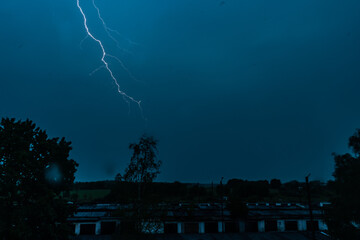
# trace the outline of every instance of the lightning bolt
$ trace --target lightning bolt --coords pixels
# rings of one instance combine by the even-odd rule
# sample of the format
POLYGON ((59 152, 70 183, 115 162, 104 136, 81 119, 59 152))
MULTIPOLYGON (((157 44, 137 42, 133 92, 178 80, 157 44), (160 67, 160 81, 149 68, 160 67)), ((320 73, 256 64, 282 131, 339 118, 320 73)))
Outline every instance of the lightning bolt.
POLYGON ((112 29, 107 26, 104 20, 101 16, 100 11, 96 4, 95 5, 95 0, 92 0, 92 3, 97 12, 98 16, 98 17, 102 23, 105 30, 107 34, 116 44, 116 45, 120 50, 124 51, 128 52, 127 51, 121 48, 120 49, 120 45, 119 43, 113 36, 110 32, 114 32, 118 34, 121 34, 117 32, 119 31, 117 31, 112 29))
POLYGON ((94 70, 90 73, 89 74, 90 77, 97 72, 103 68, 105 68, 105 66, 103 65, 99 67, 94 70))
MULTIPOLYGON (((105 31, 111 40, 112 39, 116 44, 116 46, 122 51, 131 54, 131 52, 126 49, 121 48, 119 43, 115 37, 110 33, 113 32, 122 37, 120 33, 118 31, 111 28, 107 26, 106 22, 104 20, 101 15, 100 10, 95 3, 95 0, 92 0, 92 3, 97 12, 98 16, 98 17, 102 23, 103 27, 105 31)), ((137 82, 140 82, 130 71, 125 65, 118 57, 108 54, 106 55, 116 60, 127 73, 130 77, 132 79, 137 82)), ((125 39, 131 44, 136 44, 136 43, 129 40, 130 39, 125 39)))
MULTIPOLYGON (((88 36, 92 39, 98 43, 102 51, 102 55, 101 60, 103 63, 105 68, 114 82, 117 87, 117 90, 120 95, 122 95, 123 99, 130 105, 130 102, 136 103, 138 106, 141 112, 141 113, 143 117, 143 114, 140 100, 137 100, 132 97, 128 95, 123 91, 122 91, 120 86, 117 80, 109 66, 108 62, 106 60, 106 56, 110 57, 110 55, 106 53, 106 51, 101 41, 93 36, 88 27, 87 23, 87 19, 85 14, 81 6, 80 5, 80 0, 77 0, 77 6, 79 10, 83 17, 84 25, 86 31, 88 36)), ((99 68, 96 70, 95 71, 99 70, 99 68)))
POLYGON ((112 32, 116 34, 125 40, 130 44, 135 45, 139 45, 138 43, 134 42, 127 38, 124 38, 119 32, 119 31, 113 29, 107 26, 107 25, 102 17, 99 9, 95 3, 95 0, 92 0, 92 3, 97 12, 98 16, 98 17, 102 23, 105 30, 108 35, 116 44, 119 49, 125 52, 130 53, 127 49, 124 49, 120 48, 120 44, 119 43, 115 38, 110 32, 112 32))
POLYGON ((130 77, 131 78, 135 81, 138 82, 142 82, 138 80, 131 72, 118 57, 108 54, 107 55, 107 56, 114 59, 119 62, 119 63, 123 69, 127 72, 130 77))

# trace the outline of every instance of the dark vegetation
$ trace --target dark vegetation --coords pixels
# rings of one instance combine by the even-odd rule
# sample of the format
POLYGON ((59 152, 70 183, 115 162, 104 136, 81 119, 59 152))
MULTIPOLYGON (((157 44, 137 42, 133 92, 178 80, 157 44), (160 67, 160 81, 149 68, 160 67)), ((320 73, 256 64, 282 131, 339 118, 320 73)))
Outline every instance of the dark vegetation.
POLYGON ((331 204, 326 212, 326 221, 330 231, 331 235, 338 239, 345 240, 360 239, 360 193, 360 129, 357 129, 353 136, 352 135, 349 139, 348 145, 352 152, 340 155, 334 153, 335 165, 335 170, 333 174, 335 181, 330 185, 334 193, 331 199, 332 206, 331 204))
POLYGON ((154 228, 160 229, 160 222, 155 219, 166 212, 160 208, 157 202, 151 202, 148 197, 149 187, 160 172, 161 161, 158 159, 157 140, 151 136, 144 135, 140 138, 138 143, 130 143, 129 148, 133 153, 130 162, 123 175, 117 174, 115 179, 119 182, 126 181, 125 189, 132 195, 132 203, 130 208, 125 211, 120 210, 116 213, 120 216, 126 217, 128 221, 134 223, 134 228, 126 228, 125 234, 128 233, 136 233, 141 234, 148 227, 149 229, 154 228), (146 227, 143 226, 143 221, 148 222, 154 222, 146 227), (134 186, 136 189, 136 199, 134 196, 134 186))
MULTIPOLYGON (((77 203, 131 203, 132 208, 127 211, 119 210, 116 214, 127 217, 132 223, 140 223, 139 219, 157 220, 154 216, 160 217, 167 209, 161 209, 162 203, 176 203, 225 202, 227 207, 235 217, 246 217, 247 209, 245 202, 294 202, 307 204, 306 182, 291 181, 283 183, 278 179, 254 181, 250 181, 239 179, 231 179, 226 184, 222 184, 222 178, 220 184, 163 183, 154 181, 160 172, 161 161, 157 157, 157 139, 144 135, 139 140, 139 142, 128 145, 133 154, 128 165, 123 174, 117 174, 114 181, 82 182, 73 183, 77 164, 74 160, 69 159, 69 153, 71 149, 71 143, 59 138, 48 138, 46 132, 40 129, 30 120, 20 121, 6 118, 1 120, 0 127, 0 239, 67 239, 72 231, 66 220, 74 211, 77 203), (74 203, 69 204, 69 200, 74 203)), ((313 203, 324 202, 332 203, 325 211, 330 234, 337 239, 360 239, 359 225, 360 217, 360 129, 349 140, 349 146, 352 152, 341 155, 334 154, 335 165, 334 180, 326 183, 315 181, 310 182, 310 190, 313 203)), ((134 232, 139 233, 140 226, 135 224, 128 228, 134 232)))
MULTIPOLYGON (((223 185, 223 196, 230 198, 240 198, 246 202, 292 202, 307 203, 306 195, 305 182, 293 181, 283 183, 276 179, 269 181, 265 180, 257 181, 250 181, 238 179, 232 179, 223 185), (278 181, 277 185, 270 184, 274 181, 278 181)), ((218 201, 221 197, 221 184, 201 184, 174 182, 173 183, 157 182, 147 183, 142 197, 150 201, 171 202, 187 201, 185 202, 205 202, 218 201)), ((99 194, 96 198, 78 198, 78 202, 112 202, 129 203, 137 199, 137 184, 132 182, 120 181, 99 181, 97 182, 81 182, 75 183, 72 191, 74 195, 78 192, 84 191, 88 191, 88 196, 91 196, 92 191, 104 190, 103 195, 99 194)), ((313 202, 323 202, 330 201, 334 194, 334 182, 332 181, 325 183, 318 181, 311 181, 310 183, 312 198, 313 202)), ((70 199, 75 200, 71 195, 70 199)))
MULTIPOLYGON (((239 179, 231 179, 225 184, 207 184, 185 183, 176 182, 172 183, 153 182, 160 172, 161 161, 157 159, 157 140, 151 137, 145 135, 140 138, 138 143, 131 143, 128 148, 134 152, 127 168, 125 169, 124 174, 117 174, 114 181, 82 182, 75 183, 73 189, 67 197, 71 200, 82 203, 97 202, 129 203, 140 202, 154 203, 201 202, 220 202, 224 197, 230 201, 235 202, 291 202, 306 203, 305 182, 292 181, 283 183, 278 179, 254 181, 250 181, 239 179)), ((333 186, 333 182, 323 183, 319 181, 313 181, 310 183, 313 202, 328 201, 332 198, 333 186)))
POLYGON ((74 174, 76 170, 77 164, 74 160, 69 159, 69 153, 71 149, 70 142, 57 138, 48 138, 46 132, 36 127, 36 125, 29 120, 23 121, 17 121, 5 118, 1 120, 0 127, 0 239, 20 240, 35 239, 67 239, 71 232, 71 228, 68 223, 66 218, 75 210, 73 206, 68 204, 61 193, 69 190, 74 180, 74 174))

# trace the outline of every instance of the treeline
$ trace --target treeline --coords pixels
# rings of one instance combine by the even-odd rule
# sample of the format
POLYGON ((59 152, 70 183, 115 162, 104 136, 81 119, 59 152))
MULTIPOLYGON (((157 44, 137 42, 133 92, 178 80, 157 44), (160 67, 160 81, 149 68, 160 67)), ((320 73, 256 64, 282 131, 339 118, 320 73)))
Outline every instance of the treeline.
MULTIPOLYGON (((232 196, 236 198, 240 198, 247 202, 267 201, 270 202, 294 202, 305 203, 307 199, 306 187, 305 182, 293 181, 283 183, 278 179, 273 179, 270 181, 265 180, 255 181, 250 181, 238 179, 231 179, 224 187, 224 195, 232 196)), ((333 194, 332 186, 332 182, 324 183, 320 181, 310 181, 310 191, 313 201, 317 202, 324 201, 329 201, 329 200, 333 194)))
MULTIPOLYGON (((193 184, 177 182, 171 183, 156 182, 143 184, 141 186, 141 194, 139 191, 139 183, 119 181, 78 182, 74 184, 73 190, 88 190, 109 189, 110 193, 96 200, 99 202, 115 202, 124 203, 131 202, 138 199, 140 193, 141 199, 153 202, 176 202, 180 201, 197 202, 221 201, 221 199, 238 199, 242 201, 251 202, 265 201, 272 202, 294 202, 307 203, 305 182, 293 181, 282 183, 279 179, 252 181, 237 179, 231 179, 225 184, 193 184)), ((313 181, 309 183, 313 202, 328 201, 333 194, 332 186, 332 182, 325 183, 318 181, 313 181)))
MULTIPOLYGON (((197 184, 187 184, 178 182, 170 183, 164 183, 155 182, 142 185, 141 199, 146 200, 152 202, 162 202, 185 201, 209 201, 215 197, 215 193, 213 193, 208 189, 197 184)), ((138 188, 138 183, 126 182, 117 182, 111 190, 110 194, 104 199, 111 202, 121 202, 126 203, 138 199, 139 195, 138 188)))
POLYGON ((116 182, 112 180, 106 180, 104 181, 84 182, 75 182, 73 185, 73 190, 90 190, 105 189, 109 189, 113 188, 116 182))

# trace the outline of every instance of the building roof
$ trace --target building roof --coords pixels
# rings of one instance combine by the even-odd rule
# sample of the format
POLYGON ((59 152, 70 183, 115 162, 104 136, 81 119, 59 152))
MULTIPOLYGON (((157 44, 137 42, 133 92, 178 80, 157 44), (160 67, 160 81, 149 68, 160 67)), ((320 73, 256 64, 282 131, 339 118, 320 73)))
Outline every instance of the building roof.
MULTIPOLYGON (((144 237, 144 239, 159 240, 311 240, 310 235, 306 235, 306 233, 292 232, 268 232, 266 233, 227 233, 205 234, 153 234, 148 238, 144 237)), ((111 236, 104 236, 100 235, 96 236, 83 236, 79 235, 81 236, 72 237, 72 239, 77 240, 112 240, 111 236)), ((316 239, 327 240, 331 240, 317 231, 317 233, 316 239)))
MULTIPOLYGON (((225 208, 223 209, 221 204, 217 203, 209 203, 191 204, 182 203, 178 204, 169 204, 159 207, 159 209, 153 209, 151 212, 154 217, 160 218, 169 221, 217 221, 221 219, 228 221, 232 219, 231 212, 225 208)), ((247 218, 251 220, 281 219, 309 219, 309 211, 307 207, 297 204, 255 204, 247 204, 248 210, 248 214, 247 218)), ((94 204, 90 205, 82 205, 78 206, 77 211, 72 218, 101 218, 113 216, 113 212, 118 209, 124 209, 131 208, 130 204, 125 205, 117 204, 94 204)), ((315 209, 312 211, 315 218, 323 218, 323 211, 320 209, 315 209)))
MULTIPOLYGON (((311 240, 311 237, 306 235, 306 233, 292 232, 266 232, 264 233, 225 233, 203 234, 161 234, 155 235, 155 240, 311 240)), ((320 239, 326 240, 330 238, 322 238, 320 239)), ((318 235, 321 233, 317 233, 318 235)), ((319 239, 321 238, 316 238, 319 239)))
POLYGON ((87 217, 104 217, 109 215, 108 212, 98 211, 87 211, 85 212, 76 212, 74 215, 74 217, 80 217, 78 218, 87 217))

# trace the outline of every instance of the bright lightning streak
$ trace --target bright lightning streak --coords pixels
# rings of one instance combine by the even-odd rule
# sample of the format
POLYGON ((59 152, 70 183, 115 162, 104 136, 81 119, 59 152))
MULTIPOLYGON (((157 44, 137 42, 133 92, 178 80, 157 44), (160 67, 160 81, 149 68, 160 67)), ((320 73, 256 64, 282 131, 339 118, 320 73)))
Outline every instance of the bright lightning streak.
POLYGON ((93 36, 89 29, 87 25, 87 20, 86 16, 81 7, 79 1, 81 0, 77 0, 77 6, 83 17, 84 22, 84 26, 87 33, 89 37, 90 37, 99 44, 100 47, 102 51, 102 55, 101 60, 104 64, 104 66, 109 73, 111 77, 115 84, 116 84, 118 93, 122 95, 124 99, 128 104, 130 103, 129 101, 136 103, 139 107, 141 111, 141 115, 142 113, 141 102, 140 100, 136 100, 132 97, 128 95, 124 92, 122 91, 118 82, 110 68, 108 63, 105 59, 108 54, 107 54, 103 45, 101 41, 93 36))
MULTIPOLYGON (((120 48, 120 44, 110 32, 114 32, 120 36, 122 35, 116 30, 109 28, 104 20, 101 15, 100 10, 95 3, 95 0, 92 0, 92 3, 97 12, 98 16, 98 17, 102 23, 103 27, 105 31, 109 37, 111 39, 115 42, 117 47, 121 50, 125 52, 130 53, 128 50, 120 48)), ((108 54, 107 55, 107 56, 115 59, 133 80, 139 82, 136 78, 129 70, 125 65, 118 57, 108 54)))
MULTIPOLYGON (((125 52, 130 53, 128 50, 120 48, 120 44, 119 43, 111 33, 112 32, 116 33, 117 35, 121 36, 121 34, 116 30, 109 28, 104 20, 101 15, 100 10, 95 3, 95 0, 92 0, 92 3, 97 12, 99 18, 102 24, 105 31, 109 37, 111 39, 115 42, 117 47, 121 50, 125 52)), ((134 81, 140 82, 129 70, 125 65, 118 57, 108 54, 106 55, 116 60, 127 73, 134 81)), ((126 40, 130 42, 129 43, 133 44, 137 44, 127 39, 126 40)))

